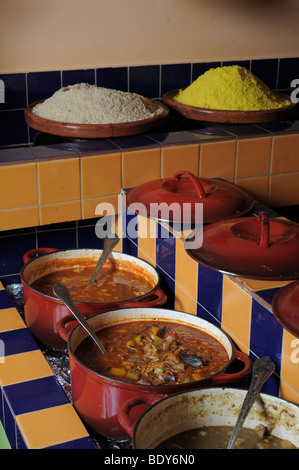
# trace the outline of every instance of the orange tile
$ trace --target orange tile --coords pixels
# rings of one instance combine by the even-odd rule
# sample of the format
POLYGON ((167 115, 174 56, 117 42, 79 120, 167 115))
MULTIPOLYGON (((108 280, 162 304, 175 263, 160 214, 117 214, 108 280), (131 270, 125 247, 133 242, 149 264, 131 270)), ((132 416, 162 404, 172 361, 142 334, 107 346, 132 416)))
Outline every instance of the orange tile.
POLYGON ((299 339, 294 336, 286 330, 284 330, 283 335, 281 368, 280 376, 281 374, 280 396, 285 399, 293 402, 299 405, 299 339))
POLYGON ((77 220, 81 219, 81 204, 79 200, 77 201, 65 202, 61 203, 45 205, 40 206, 40 224, 42 225, 47 224, 64 222, 73 220, 77 220))
POLYGON ((216 142, 202 143, 200 149, 200 165, 199 176, 212 178, 213 177, 217 177, 229 180, 234 178, 235 170, 236 148, 236 141, 231 141, 227 142, 216 142))
POLYGON ((268 203, 270 207, 276 207, 299 204, 299 192, 298 188, 299 182, 299 172, 295 173, 275 175, 270 176, 269 202, 268 203))
POLYGON ((268 196, 269 176, 260 177, 256 177, 237 179, 235 182, 236 185, 253 196, 256 200, 262 203, 267 205, 268 201, 268 196))
POLYGON ((33 227, 39 225, 38 206, 28 207, 16 209, 6 210, 0 211, 0 230, 8 230, 27 227, 33 227))
POLYGON ((60 160, 55 159, 38 163, 38 175, 39 197, 39 204, 45 204, 80 199, 80 183, 79 162, 79 158, 72 158, 68 159, 60 160))
POLYGON ((184 289, 178 284, 176 282, 175 287, 175 309, 176 311, 180 311, 196 315, 197 311, 197 301, 184 289))
POLYGON ((90 156, 81 158, 81 175, 82 197, 85 198, 117 194, 121 192, 121 156, 118 152, 117 154, 108 154, 96 156, 90 156))
POLYGON ((251 314, 251 306, 252 300, 251 296, 230 279, 224 275, 223 280, 222 309, 222 328, 228 333, 244 353, 249 354, 250 338, 251 314))
POLYGON ((36 170, 36 163, 29 163, 27 164, 20 164, 4 166, 0 166, 0 209, 17 208, 27 206, 33 206, 37 204, 37 193, 36 170))
POLYGON ((268 175, 269 173, 271 150, 271 137, 264 137, 262 138, 241 139, 237 141, 236 173, 236 178, 248 177, 255 176, 268 175))
POLYGON ((198 176, 199 164, 199 143, 194 145, 188 145, 176 146, 164 147, 162 150, 162 177, 165 178, 171 177, 177 172, 182 170, 190 172, 198 176))
POLYGON ((89 436, 88 435, 87 431, 75 410, 71 404, 63 404, 65 405, 56 406, 40 410, 30 413, 21 414, 16 417, 16 421, 26 442, 29 449, 40 449, 73 440, 89 436))
POLYGON ((151 219, 140 216, 138 216, 138 257, 146 261, 155 266, 156 264, 156 226, 157 222, 151 219))
POLYGON ((271 170, 271 174, 285 173, 292 172, 299 172, 299 160, 298 156, 299 140, 299 134, 294 135, 281 135, 273 137, 272 154, 271 170))
POLYGON ((40 350, 36 350, 20 354, 17 354, 9 356, 5 356, 4 362, 0 364, 0 382, 2 386, 4 386, 16 383, 23 382, 53 375, 53 373, 51 369, 40 350))
POLYGON ((94 218, 94 217, 106 215, 114 215, 118 214, 120 210, 118 206, 118 198, 117 194, 112 196, 107 196, 95 198, 85 199, 82 200, 82 219, 94 218))
POLYGON ((160 178, 161 164, 160 160, 161 156, 161 152, 160 147, 156 149, 142 150, 123 153, 122 160, 122 187, 125 188, 133 187, 142 183, 160 178))
POLYGON ((176 248, 175 257, 176 261, 175 272, 175 277, 176 283, 188 293, 195 299, 197 299, 198 273, 198 263, 191 258, 187 253, 184 246, 184 242, 182 240, 176 239, 176 248))
POLYGON ((7 308, 5 309, 1 309, 0 312, 0 331, 2 332, 15 330, 25 328, 26 326, 16 308, 7 308))

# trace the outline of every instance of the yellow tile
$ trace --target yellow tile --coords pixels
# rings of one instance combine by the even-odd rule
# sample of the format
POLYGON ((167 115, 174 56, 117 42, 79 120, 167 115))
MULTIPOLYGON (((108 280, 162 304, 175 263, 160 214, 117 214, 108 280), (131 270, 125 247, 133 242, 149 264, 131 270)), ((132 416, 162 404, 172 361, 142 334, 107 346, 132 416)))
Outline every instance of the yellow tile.
POLYGON ((45 204, 80 199, 80 181, 79 158, 72 158, 60 160, 55 159, 38 163, 38 174, 39 196, 39 204, 45 204))
POLYGON ((235 170, 236 148, 236 141, 230 141, 228 142, 216 142, 202 143, 200 149, 200 165, 199 176, 204 177, 217 177, 229 180, 234 178, 235 170))
POLYGON ((198 263, 191 258, 187 253, 184 247, 184 243, 180 240, 176 238, 176 248, 175 257, 176 261, 175 266, 175 279, 177 284, 187 292, 195 299, 197 299, 198 275, 198 263))
POLYGON ((118 202, 118 195, 114 195, 112 196, 106 196, 97 198, 83 199, 82 202, 82 219, 86 219, 90 218, 99 217, 105 215, 114 215, 118 214, 120 210, 118 202))
POLYGON ((4 287, 1 281, 0 282, 0 290, 3 290, 4 288, 4 287))
POLYGON ((239 178, 255 176, 268 175, 269 173, 271 150, 271 137, 264 137, 262 138, 241 139, 237 141, 236 175, 236 178, 239 178))
POLYGON ((30 227, 36 227, 39 223, 38 210, 38 206, 32 206, 34 207, 29 207, 0 211, 0 230, 10 230, 19 228, 30 227))
POLYGON ((23 414, 16 417, 16 421, 26 442, 29 449, 39 449, 55 445, 61 443, 89 436, 86 429, 71 404, 63 404, 65 405, 56 406, 40 410, 35 412, 23 414))
POLYGON ((255 177, 238 179, 235 182, 235 184, 249 194, 250 194, 258 201, 263 204, 267 205, 268 201, 268 197, 269 177, 267 176, 263 176, 259 177, 255 177))
POLYGON ((278 207, 290 205, 294 205, 299 204, 299 193, 298 189, 299 179, 299 171, 298 173, 275 175, 270 176, 269 202, 268 203, 270 207, 278 207))
POLYGON ((251 311, 251 305, 252 299, 250 295, 242 289, 230 279, 224 275, 223 280, 222 309, 222 327, 235 342, 239 346, 241 350, 247 354, 249 353, 250 341, 251 311))
POLYGON ((281 365, 281 369, 280 376, 281 374, 280 396, 285 399, 293 402, 299 405, 299 339, 294 336, 286 330, 284 329, 283 333, 282 354, 281 365))
POLYGON ((68 221, 81 219, 81 204, 79 200, 77 201, 65 202, 61 203, 45 205, 40 206, 40 223, 41 225, 54 223, 58 223, 68 221))
POLYGON ((175 310, 180 311, 186 312, 191 314, 196 315, 197 311, 197 301, 186 291, 180 285, 176 283, 175 286, 175 310))
POLYGON ((299 133, 294 135, 279 135, 273 137, 272 159, 271 166, 271 174, 295 172, 299 172, 299 160, 298 156, 299 138, 299 133))
POLYGON ((248 288, 254 292, 258 292, 258 291, 276 288, 279 288, 289 283, 291 281, 278 281, 260 280, 238 277, 238 280, 245 284, 248 288))
POLYGON ((19 329, 25 328, 26 326, 16 308, 7 308, 5 309, 1 309, 0 312, 0 330, 1 332, 19 329))
POLYGON ((9 356, 5 356, 4 361, 0 365, 0 382, 2 386, 4 386, 16 383, 32 380, 34 379, 53 375, 52 371, 40 350, 36 350, 9 356))
POLYGON ((0 209, 17 208, 17 207, 32 206, 37 205, 37 192, 36 169, 36 163, 29 163, 27 164, 20 164, 4 166, 0 166, 0 209))
POLYGON ((124 152, 122 158, 122 187, 125 188, 133 187, 142 183, 160 178, 161 165, 160 158, 161 151, 159 147, 155 149, 144 150, 128 152, 124 152))
POLYGON ((118 152, 117 154, 107 154, 96 156, 90 156, 81 158, 81 175, 82 197, 85 198, 117 194, 121 192, 121 156, 118 152))
POLYGON ((164 147, 162 150, 162 177, 165 178, 172 177, 176 172, 184 170, 184 171, 188 171, 198 176, 199 164, 199 143, 194 145, 188 145, 174 146, 164 147))
POLYGON ((138 216, 138 257, 150 263, 155 266, 156 262, 156 221, 151 219, 140 216, 138 216))

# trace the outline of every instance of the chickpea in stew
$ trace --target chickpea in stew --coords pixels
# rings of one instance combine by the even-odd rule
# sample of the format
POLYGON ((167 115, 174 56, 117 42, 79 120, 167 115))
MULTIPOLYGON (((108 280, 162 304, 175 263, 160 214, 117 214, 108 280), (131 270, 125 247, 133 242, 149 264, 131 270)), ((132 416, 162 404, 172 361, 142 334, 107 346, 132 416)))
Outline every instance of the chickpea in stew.
POLYGON ((102 375, 126 382, 151 385, 164 385, 186 383, 200 380, 212 375, 224 368, 228 361, 228 353, 219 341, 200 329, 187 325, 164 321, 134 321, 112 326, 96 332, 106 349, 106 354, 102 354, 94 343, 91 338, 87 337, 79 344, 75 351, 76 357, 87 367, 102 375))

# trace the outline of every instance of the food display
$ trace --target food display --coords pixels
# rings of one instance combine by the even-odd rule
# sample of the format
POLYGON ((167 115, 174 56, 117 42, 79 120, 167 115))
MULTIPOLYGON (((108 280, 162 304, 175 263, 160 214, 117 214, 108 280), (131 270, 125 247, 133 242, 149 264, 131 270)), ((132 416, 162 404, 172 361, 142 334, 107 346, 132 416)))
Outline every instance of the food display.
POLYGON ((181 90, 172 98, 176 101, 182 104, 204 108, 237 111, 257 111, 271 109, 282 108, 290 105, 291 101, 288 97, 272 92, 267 85, 252 73, 245 68, 237 65, 228 66, 212 68, 201 75, 189 86, 183 90, 181 90))
POLYGON ((83 262, 82 265, 74 268, 65 266, 66 268, 44 275, 32 283, 31 287, 36 290, 51 296, 53 295, 53 287, 56 282, 63 284, 68 288, 73 299, 78 302, 104 302, 128 300, 145 294, 155 287, 153 279, 143 273, 137 273, 127 269, 120 269, 114 264, 107 265, 103 266, 99 275, 95 282, 90 287, 88 283, 94 271, 94 265, 89 265, 85 266, 83 262))
POLYGON ((203 331, 190 326, 168 322, 137 321, 113 326, 103 329, 97 333, 106 350, 104 356, 99 350, 89 336, 75 350, 76 356, 84 365, 97 372, 106 376, 127 382, 150 385, 157 385, 173 383, 186 383, 203 379, 218 372, 225 367, 229 359, 227 352, 219 341, 203 331))
MULTIPOLYGON (((157 448, 162 449, 226 449, 233 430, 233 426, 208 426, 186 431, 173 436, 160 444, 157 448)), ((275 436, 263 425, 257 425, 255 429, 252 429, 244 427, 241 429, 234 448, 237 449, 297 449, 290 441, 275 436)))

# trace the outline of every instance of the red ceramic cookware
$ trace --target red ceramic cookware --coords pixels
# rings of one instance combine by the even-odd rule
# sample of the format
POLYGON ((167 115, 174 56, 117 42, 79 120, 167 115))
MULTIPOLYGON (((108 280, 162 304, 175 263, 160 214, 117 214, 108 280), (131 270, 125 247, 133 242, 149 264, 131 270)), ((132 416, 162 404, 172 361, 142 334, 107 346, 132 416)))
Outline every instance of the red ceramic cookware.
MULTIPOLYGON (((126 440, 130 437, 118 421, 118 412, 121 405, 126 401, 142 394, 147 406, 163 397, 183 390, 196 388, 202 385, 217 385, 225 383, 239 383, 247 380, 251 370, 252 363, 248 356, 236 349, 228 335, 211 323, 196 316, 187 313, 171 310, 152 308, 133 308, 116 310, 95 315, 87 319, 89 324, 93 331, 98 331, 106 327, 138 320, 168 321, 187 325, 201 329, 219 341, 226 350, 229 358, 225 367, 217 373, 204 379, 186 383, 168 385, 154 385, 134 384, 106 377, 90 369, 76 357, 76 347, 86 338, 87 334, 80 324, 76 325, 70 332, 66 327, 66 321, 60 321, 57 326, 59 334, 68 341, 68 345, 73 403, 81 418, 96 432, 106 437, 118 440, 126 440)), ((69 320, 74 319, 70 315, 69 320)), ((138 413, 144 410, 144 406, 138 413)))
POLYGON ((209 223, 225 219, 229 217, 238 217, 247 213, 254 207, 255 201, 246 193, 241 189, 227 182, 217 179, 198 178, 193 174, 187 171, 179 171, 170 178, 154 180, 128 190, 126 194, 126 204, 128 208, 131 206, 141 215, 158 220, 168 222, 178 223, 182 222, 183 216, 183 212, 190 206, 190 223, 196 223, 196 204, 201 202, 203 211, 203 223, 209 223), (175 210, 167 210, 171 208, 175 208, 175 210))
MULTIPOLYGON (((24 299, 24 311, 26 323, 28 327, 36 338, 48 347, 55 349, 65 349, 66 345, 57 332, 56 326, 59 320, 69 315, 69 310, 55 295, 49 296, 32 288, 31 285, 35 280, 51 272, 56 272, 59 268, 59 262, 66 260, 70 262, 75 267, 89 260, 91 264, 95 266, 103 250, 88 249, 74 250, 56 250, 52 248, 42 248, 35 250, 31 250, 24 255, 25 264, 21 271, 21 277, 24 299), (42 255, 35 258, 30 258, 36 254, 42 255)), ((101 303, 75 302, 78 310, 86 316, 112 309, 132 307, 141 305, 145 307, 162 306, 168 299, 160 287, 160 276, 157 270, 148 263, 133 256, 113 251, 110 256, 111 259, 123 264, 124 269, 137 269, 153 280, 154 288, 146 294, 129 300, 101 303)))
POLYGON ((266 212, 262 212, 256 217, 247 217, 222 221, 203 227, 202 246, 192 248, 192 241, 195 240, 196 231, 192 232, 186 240, 185 247, 189 255, 203 265, 227 274, 236 275, 248 278, 272 280, 289 280, 299 278, 299 225, 288 221, 275 218, 270 219, 266 212))
POLYGON ((279 289, 273 298, 272 303, 272 307, 273 313, 275 317, 281 325, 294 335, 299 338, 299 281, 295 281, 279 289))

